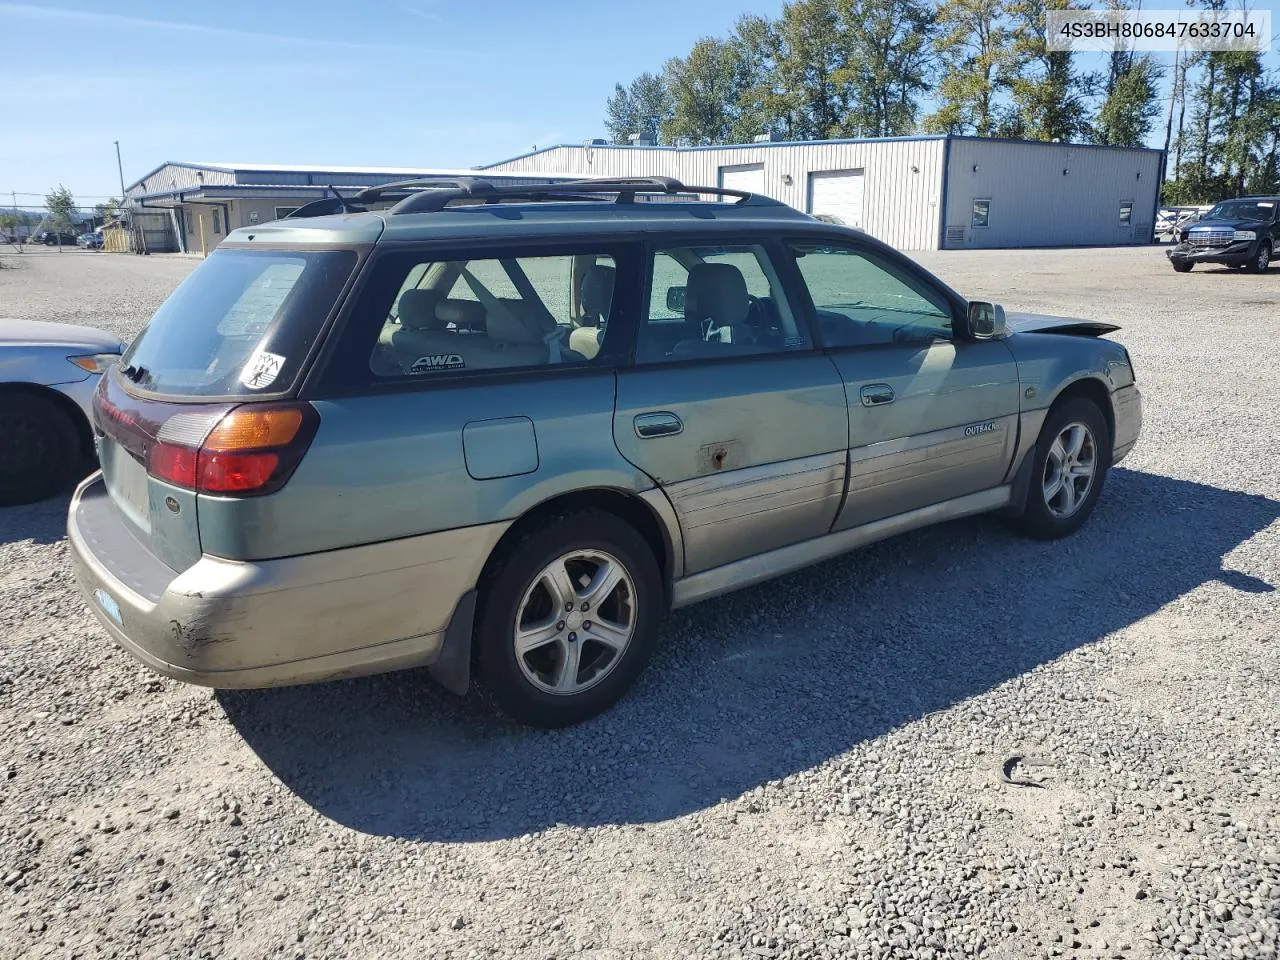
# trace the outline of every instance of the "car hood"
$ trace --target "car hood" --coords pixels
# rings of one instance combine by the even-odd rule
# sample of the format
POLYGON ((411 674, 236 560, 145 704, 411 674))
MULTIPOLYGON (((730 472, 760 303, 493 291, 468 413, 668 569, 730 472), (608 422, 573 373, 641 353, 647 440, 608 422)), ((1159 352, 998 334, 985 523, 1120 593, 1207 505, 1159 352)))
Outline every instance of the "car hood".
POLYGON ((1106 322, 1049 315, 1007 312, 1005 316, 1006 325, 1015 333, 1034 333, 1038 332, 1097 337, 1119 330, 1120 326, 1106 322))
POLYGON ((59 346, 80 350, 85 353, 107 353, 122 352, 124 346, 119 339, 108 332, 92 327, 53 322, 0 318, 0 347, 25 346, 59 346))

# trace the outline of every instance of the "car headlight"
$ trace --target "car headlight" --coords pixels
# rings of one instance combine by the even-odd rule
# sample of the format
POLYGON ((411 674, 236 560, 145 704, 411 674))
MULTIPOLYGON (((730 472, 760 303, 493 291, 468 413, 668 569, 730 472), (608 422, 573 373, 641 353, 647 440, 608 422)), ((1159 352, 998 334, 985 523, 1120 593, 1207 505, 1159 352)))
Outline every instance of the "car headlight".
POLYGON ((112 353, 71 356, 67 358, 73 364, 90 373, 100 374, 106 371, 109 366, 120 359, 120 354, 112 353))
POLYGON ((1249 230, 1235 230, 1233 236, 1233 241, 1251 241, 1256 239, 1256 232, 1249 230))

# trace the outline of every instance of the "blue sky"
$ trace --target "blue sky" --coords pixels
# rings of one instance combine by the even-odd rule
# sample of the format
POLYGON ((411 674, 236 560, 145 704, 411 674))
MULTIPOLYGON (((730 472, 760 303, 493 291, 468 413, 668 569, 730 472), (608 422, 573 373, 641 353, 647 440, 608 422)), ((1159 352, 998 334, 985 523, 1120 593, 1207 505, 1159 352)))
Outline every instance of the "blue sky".
MULTIPOLYGON (((724 35, 741 12, 777 15, 782 0, 646 0, 642 3, 508 0, 365 0, 361 3, 326 0, 224 0, 202 4, 154 0, 63 0, 25 4, 0 1, 0 61, 10 67, 0 92, 0 204, 13 190, 41 194, 60 182, 86 200, 119 192, 113 140, 120 140, 127 183, 166 160, 235 161, 400 166, 466 166, 495 161, 541 146, 603 135, 604 103, 614 85, 684 52, 702 35, 724 35)), ((1253 7, 1272 10, 1277 0, 1259 0, 1253 7)), ((19 204, 40 205, 40 197, 19 197, 19 204)))

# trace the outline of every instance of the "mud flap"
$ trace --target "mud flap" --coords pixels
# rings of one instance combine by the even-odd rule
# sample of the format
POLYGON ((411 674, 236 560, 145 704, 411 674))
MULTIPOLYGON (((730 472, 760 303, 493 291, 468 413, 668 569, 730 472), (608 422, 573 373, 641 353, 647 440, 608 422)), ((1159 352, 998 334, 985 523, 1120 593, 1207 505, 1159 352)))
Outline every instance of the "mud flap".
POLYGON ((1016 518, 1024 515, 1027 499, 1027 495, 1036 461, 1037 443, 1025 455, 1022 462, 1014 474, 1012 479, 1009 505, 1000 512, 1003 517, 1016 518))
POLYGON ((438 657, 428 668, 433 678, 446 689, 459 696, 464 696, 469 688, 469 683, 473 629, 478 591, 474 588, 463 595, 456 606, 446 631, 444 641, 438 657))

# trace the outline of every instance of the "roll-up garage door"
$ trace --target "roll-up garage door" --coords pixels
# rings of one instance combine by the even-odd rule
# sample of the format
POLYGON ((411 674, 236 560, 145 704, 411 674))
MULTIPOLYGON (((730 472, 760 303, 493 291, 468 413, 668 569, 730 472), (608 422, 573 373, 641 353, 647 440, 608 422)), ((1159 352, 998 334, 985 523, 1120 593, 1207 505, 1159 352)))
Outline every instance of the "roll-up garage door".
POLYGON ((721 167, 719 173, 719 186, 723 188, 740 190, 763 195, 765 190, 764 164, 745 165, 721 167))
POLYGON ((840 218, 847 225, 861 228, 863 219, 864 170, 851 170, 812 172, 809 179, 809 212, 814 215, 825 214, 840 218))

